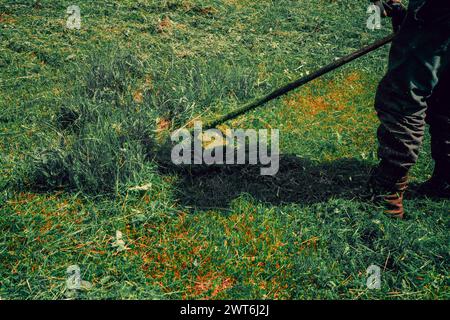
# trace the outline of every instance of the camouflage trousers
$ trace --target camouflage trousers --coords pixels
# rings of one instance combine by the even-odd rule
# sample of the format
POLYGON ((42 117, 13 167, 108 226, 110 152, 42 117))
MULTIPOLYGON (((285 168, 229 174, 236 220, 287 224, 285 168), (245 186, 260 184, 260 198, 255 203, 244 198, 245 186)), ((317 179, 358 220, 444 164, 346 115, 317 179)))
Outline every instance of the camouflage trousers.
POLYGON ((381 161, 380 167, 385 169, 389 175, 397 178, 406 175, 408 171, 416 162, 423 138, 426 123, 430 124, 430 132, 432 139, 432 156, 438 166, 447 168, 450 176, 450 29, 449 25, 421 24, 409 13, 406 20, 391 47, 388 70, 378 87, 375 102, 375 108, 381 123, 377 133, 379 144, 378 155, 381 161))

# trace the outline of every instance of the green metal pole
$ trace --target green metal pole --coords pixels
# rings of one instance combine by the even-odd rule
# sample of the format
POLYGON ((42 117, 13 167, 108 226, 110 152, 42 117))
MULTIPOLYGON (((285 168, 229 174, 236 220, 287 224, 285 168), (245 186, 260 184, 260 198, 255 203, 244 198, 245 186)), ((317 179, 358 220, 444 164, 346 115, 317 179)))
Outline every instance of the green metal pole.
POLYGON ((286 94, 287 93, 301 86, 348 63, 373 51, 391 42, 394 38, 396 34, 392 34, 370 45, 360 49, 353 53, 343 57, 323 67, 309 75, 306 76, 289 83, 282 87, 277 89, 263 97, 259 98, 254 101, 247 104, 205 125, 204 128, 209 129, 214 128, 223 123, 236 118, 267 103, 268 102, 286 94))

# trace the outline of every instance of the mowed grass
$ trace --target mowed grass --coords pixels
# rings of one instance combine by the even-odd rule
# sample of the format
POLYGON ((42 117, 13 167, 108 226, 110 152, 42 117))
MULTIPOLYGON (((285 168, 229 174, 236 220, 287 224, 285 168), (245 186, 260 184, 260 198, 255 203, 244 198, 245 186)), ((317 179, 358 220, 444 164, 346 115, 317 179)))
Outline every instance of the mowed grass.
MULTIPOLYGON (((375 88, 386 67, 387 47, 259 109, 225 125, 230 127, 280 129, 282 154, 279 173, 273 177, 261 177, 257 168, 247 166, 206 170, 170 170, 154 159, 158 156, 158 131, 176 127, 194 119, 208 120, 389 33, 386 20, 383 30, 372 32, 365 29, 367 1, 276 1, 193 0, 143 1, 80 1, 82 30, 67 30, 65 12, 71 1, 2 1, 0 11, 0 299, 112 299, 373 299, 449 299, 448 201, 406 197, 407 221, 386 219, 377 207, 359 200, 371 165, 376 163, 376 116, 372 108, 375 88), (78 264, 82 279, 93 283, 91 289, 71 293, 66 289, 67 267, 78 264), (371 264, 382 267, 381 290, 368 290, 366 270, 371 264), (115 246, 117 230, 123 232, 124 251, 115 246)), ((429 178, 431 170, 428 136, 420 160, 411 174, 414 184, 429 178)))

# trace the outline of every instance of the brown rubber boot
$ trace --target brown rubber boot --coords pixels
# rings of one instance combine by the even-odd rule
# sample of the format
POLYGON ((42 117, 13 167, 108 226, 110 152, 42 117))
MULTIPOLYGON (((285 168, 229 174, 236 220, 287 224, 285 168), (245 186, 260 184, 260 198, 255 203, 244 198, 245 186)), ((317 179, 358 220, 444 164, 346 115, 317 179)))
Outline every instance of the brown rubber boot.
POLYGON ((369 182, 370 200, 376 204, 382 206, 384 210, 384 213, 391 217, 403 219, 405 215, 403 205, 403 196, 408 184, 408 180, 407 176, 393 179, 393 176, 388 176, 381 171, 380 168, 376 168, 372 173, 369 182))
POLYGON ((445 169, 444 166, 439 166, 441 165, 436 164, 432 177, 428 180, 420 185, 416 192, 422 195, 433 198, 437 198, 450 199, 450 168, 445 169))

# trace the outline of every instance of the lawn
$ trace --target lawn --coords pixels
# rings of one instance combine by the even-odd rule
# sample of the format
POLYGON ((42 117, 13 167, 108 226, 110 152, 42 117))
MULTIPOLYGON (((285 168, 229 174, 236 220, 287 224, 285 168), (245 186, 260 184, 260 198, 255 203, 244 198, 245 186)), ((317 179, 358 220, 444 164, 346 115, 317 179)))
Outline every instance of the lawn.
MULTIPOLYGON (((376 206, 361 200, 369 170, 376 162, 376 130, 378 122, 373 106, 376 85, 386 70, 388 47, 380 49, 285 96, 220 127, 229 128, 280 129, 280 172, 274 176, 260 176, 257 166, 234 166, 175 168, 163 160, 165 133, 196 120, 211 120, 392 32, 386 20, 381 30, 370 31, 366 27, 368 1, 298 0, 113 0, 107 1, 1 0, 0 13, 0 299, 449 299, 449 202, 406 196, 406 221, 387 219, 376 206), (67 7, 75 4, 81 8, 81 29, 66 29, 67 7), (91 284, 75 290, 67 287, 68 267, 78 265, 81 279, 91 284), (381 268, 381 289, 368 289, 366 269, 373 264, 381 268)), ((428 135, 420 159, 410 175, 413 185, 428 179, 433 169, 428 135)))

